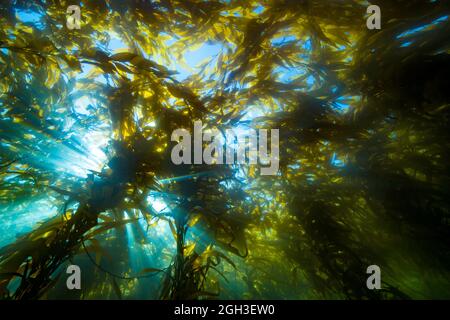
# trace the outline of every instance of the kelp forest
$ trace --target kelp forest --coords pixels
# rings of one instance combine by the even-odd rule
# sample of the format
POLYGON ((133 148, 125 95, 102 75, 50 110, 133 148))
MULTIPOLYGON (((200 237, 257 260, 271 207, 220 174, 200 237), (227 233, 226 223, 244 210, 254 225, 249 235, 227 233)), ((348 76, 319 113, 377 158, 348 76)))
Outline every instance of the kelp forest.
POLYGON ((77 0, 2 0, 0 10, 0 300, 69 299, 149 299, 153 300, 258 299, 450 299, 450 215, 449 211, 450 117, 450 3, 443 0, 77 0), (171 153, 176 144, 171 135, 177 128, 192 131, 195 121, 202 121, 203 134, 212 131, 279 130, 279 168, 274 175, 261 174, 262 163, 173 163, 171 153), (381 8, 381 28, 367 28, 368 6, 381 8), (69 290, 66 283, 73 265, 81 271, 81 288, 69 290), (369 265, 381 269, 381 288, 367 286, 369 265), (79 8, 79 24, 73 28, 70 9, 71 4, 79 8))

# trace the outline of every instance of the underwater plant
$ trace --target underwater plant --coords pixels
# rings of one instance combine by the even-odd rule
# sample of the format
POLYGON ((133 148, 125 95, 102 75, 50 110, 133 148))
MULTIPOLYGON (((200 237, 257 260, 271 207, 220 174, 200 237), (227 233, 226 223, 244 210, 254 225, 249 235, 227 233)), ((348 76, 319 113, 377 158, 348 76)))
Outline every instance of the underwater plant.
POLYGON ((0 3, 0 295, 1 299, 401 299, 450 298, 449 139, 450 38, 448 2, 443 0, 326 0, 129 0, 80 1, 80 27, 67 28, 67 0, 5 0, 0 3), (170 154, 177 143, 171 139, 173 131, 192 128, 195 121, 202 121, 204 131, 279 129, 279 169, 276 175, 262 175, 260 165, 249 162, 216 164, 172 163, 170 154), (78 265, 82 271, 81 290, 68 290, 66 283, 68 265, 78 265), (366 27, 368 3, 381 7, 382 28, 371 30, 366 27), (378 265, 382 271, 381 290, 367 288, 367 266, 378 265))

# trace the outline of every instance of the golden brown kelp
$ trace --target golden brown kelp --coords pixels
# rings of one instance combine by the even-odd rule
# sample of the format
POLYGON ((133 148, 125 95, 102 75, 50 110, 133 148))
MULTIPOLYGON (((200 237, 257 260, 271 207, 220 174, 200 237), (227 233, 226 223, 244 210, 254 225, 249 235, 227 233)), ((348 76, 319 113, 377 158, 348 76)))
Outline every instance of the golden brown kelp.
POLYGON ((448 127, 449 11, 445 1, 370 1, 382 8, 382 30, 366 30, 366 1, 237 1, 109 1, 83 2, 81 29, 68 30, 62 18, 69 4, 62 1, 3 1, 0 7, 0 75, 0 158, 0 217, 42 194, 54 198, 60 213, 0 249, 0 293, 4 298, 37 299, 57 290, 65 262, 84 258, 93 270, 88 279, 102 286, 89 285, 82 297, 130 298, 143 277, 154 276, 157 289, 138 298, 184 299, 225 298, 346 298, 354 299, 433 298, 449 297, 448 127), (247 124, 255 128, 280 129, 280 173, 276 176, 261 176, 256 165, 173 165, 170 160, 172 131, 181 128, 191 129, 195 120, 201 120, 205 128, 223 130, 247 124), (81 175, 75 169, 77 162, 90 161, 94 155, 86 137, 100 128, 110 133, 107 157, 96 170, 87 166, 81 175), (202 62, 193 74, 182 79, 175 69, 184 63, 185 52, 207 43, 216 43, 220 48, 216 56, 202 62), (153 248, 159 259, 145 262, 142 271, 131 268, 133 252, 144 246, 153 248), (383 290, 366 289, 366 268, 373 263, 382 268, 383 290), (176 250, 167 252, 167 244, 148 236, 161 223, 168 225, 176 250), (114 251, 127 252, 105 266, 107 242, 121 242, 114 251), (23 22, 14 11, 27 9, 39 15, 39 22, 23 22), (151 192, 160 194, 168 208, 157 211, 152 204, 151 192), (107 45, 115 33, 127 48, 112 52, 107 45), (91 102, 82 111, 75 107, 84 96, 91 102), (165 267, 151 265, 165 260, 170 255, 165 267), (131 238, 134 229, 142 235, 131 238))

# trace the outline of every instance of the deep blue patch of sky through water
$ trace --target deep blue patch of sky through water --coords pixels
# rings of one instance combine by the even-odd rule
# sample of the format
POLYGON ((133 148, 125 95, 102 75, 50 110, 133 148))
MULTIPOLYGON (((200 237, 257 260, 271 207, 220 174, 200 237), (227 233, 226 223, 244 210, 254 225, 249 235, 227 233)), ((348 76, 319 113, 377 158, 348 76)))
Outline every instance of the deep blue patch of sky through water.
POLYGON ((38 29, 41 30, 45 27, 44 26, 41 19, 42 19, 44 15, 35 11, 30 10, 16 9, 15 12, 17 19, 23 23, 31 24, 38 29))

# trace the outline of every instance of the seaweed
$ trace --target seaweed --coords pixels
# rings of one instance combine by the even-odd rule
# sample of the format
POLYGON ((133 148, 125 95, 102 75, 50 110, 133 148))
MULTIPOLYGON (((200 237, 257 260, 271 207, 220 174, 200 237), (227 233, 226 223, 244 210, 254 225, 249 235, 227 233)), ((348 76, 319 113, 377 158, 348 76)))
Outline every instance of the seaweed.
POLYGON ((187 0, 135 1, 83 1, 81 29, 68 30, 62 18, 67 10, 65 1, 4 1, 0 3, 0 231, 0 296, 4 299, 99 298, 138 299, 413 299, 450 297, 449 152, 449 8, 446 1, 369 1, 382 9, 382 29, 366 29, 367 1, 313 0, 209 1, 187 0), (171 162, 172 132, 178 128, 191 129, 195 120, 201 120, 205 130, 250 129, 280 129, 280 170, 276 176, 260 175, 258 164, 176 165, 171 162), (80 293, 66 290, 64 272, 67 264, 80 264, 86 277, 80 293), (382 269, 382 291, 366 288, 366 268, 374 263, 382 269), (204 61, 188 62, 189 51, 211 52, 204 61), (29 228, 19 228, 19 221, 28 219, 29 228))

